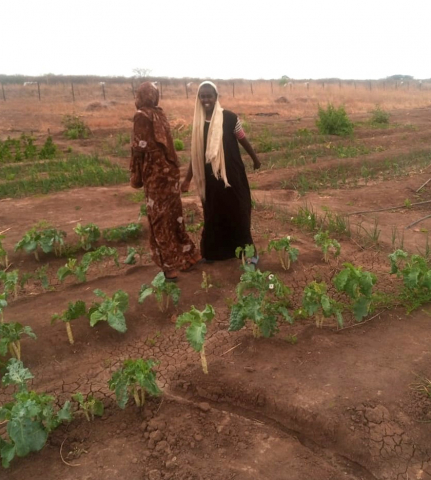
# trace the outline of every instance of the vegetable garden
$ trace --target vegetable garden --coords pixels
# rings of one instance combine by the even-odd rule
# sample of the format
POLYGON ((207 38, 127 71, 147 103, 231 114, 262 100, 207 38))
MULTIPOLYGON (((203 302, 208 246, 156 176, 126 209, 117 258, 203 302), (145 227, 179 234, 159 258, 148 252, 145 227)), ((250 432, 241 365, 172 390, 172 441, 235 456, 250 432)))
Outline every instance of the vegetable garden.
MULTIPOLYGON (((426 109, 407 112, 394 112, 389 125, 383 126, 355 116, 341 136, 320 132, 314 118, 292 121, 243 115, 245 130, 263 160, 262 172, 250 174, 255 244, 237 250, 237 259, 198 266, 175 284, 166 282, 150 259, 144 199, 128 187, 127 158, 96 156, 106 134, 88 129, 83 136, 12 134, 0 142, 0 357, 1 362, 0 431, 1 478, 41 478, 210 479, 284 479, 288 468, 295 479, 402 479, 431 477, 429 454, 431 408, 429 303, 431 299, 431 254, 426 220, 414 228, 404 228, 425 214, 431 195, 428 186, 416 191, 428 178, 431 155, 426 109), (250 259, 260 256, 257 267, 250 259)), ((183 197, 188 232, 198 241, 203 219, 195 192, 183 197)), ((189 133, 182 137, 184 158, 191 153, 189 133)))

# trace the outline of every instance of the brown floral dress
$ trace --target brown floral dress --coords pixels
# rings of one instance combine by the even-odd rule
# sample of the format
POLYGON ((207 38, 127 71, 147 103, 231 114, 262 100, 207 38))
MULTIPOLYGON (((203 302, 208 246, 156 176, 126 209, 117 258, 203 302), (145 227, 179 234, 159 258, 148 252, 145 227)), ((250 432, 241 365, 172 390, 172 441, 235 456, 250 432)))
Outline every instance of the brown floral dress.
POLYGON ((133 122, 132 151, 130 166, 132 187, 144 187, 147 205, 147 214, 150 231, 150 244, 154 262, 166 272, 176 270, 187 270, 201 258, 193 242, 189 237, 185 229, 180 192, 180 175, 178 159, 175 151, 168 121, 161 108, 157 107, 158 99, 158 90, 151 82, 144 82, 137 91, 136 104, 137 110, 133 122))

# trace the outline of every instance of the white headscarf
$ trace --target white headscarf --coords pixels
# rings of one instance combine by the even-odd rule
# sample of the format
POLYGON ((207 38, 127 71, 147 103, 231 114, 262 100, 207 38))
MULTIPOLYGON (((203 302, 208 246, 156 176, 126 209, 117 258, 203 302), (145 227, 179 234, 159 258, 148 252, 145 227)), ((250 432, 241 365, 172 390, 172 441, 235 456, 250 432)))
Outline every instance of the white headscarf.
POLYGON ((210 163, 215 177, 224 181, 226 187, 230 186, 227 179, 223 143, 223 109, 218 100, 218 91, 216 85, 209 81, 205 81, 199 85, 195 106, 192 135, 191 152, 193 176, 199 195, 204 202, 205 198, 205 163, 210 163), (206 151, 204 160, 204 136, 205 110, 199 98, 199 91, 203 85, 210 85, 217 92, 217 97, 208 132, 206 151))

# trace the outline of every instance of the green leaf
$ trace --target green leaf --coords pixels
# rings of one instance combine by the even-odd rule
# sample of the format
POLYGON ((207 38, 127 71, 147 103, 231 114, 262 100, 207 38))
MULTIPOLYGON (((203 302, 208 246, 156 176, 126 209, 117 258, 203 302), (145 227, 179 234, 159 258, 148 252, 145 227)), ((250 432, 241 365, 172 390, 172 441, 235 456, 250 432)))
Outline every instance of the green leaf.
POLYGON ((63 421, 65 421, 69 422, 72 420, 72 416, 71 409, 70 401, 66 401, 61 409, 57 414, 57 419, 59 423, 63 421))
POLYGON ((124 313, 128 308, 129 304, 129 296, 126 292, 122 290, 117 290, 114 294, 112 298, 114 302, 116 302, 120 311, 124 313))
POLYGON ((23 416, 19 417, 17 416, 9 420, 7 427, 8 435, 15 445, 15 451, 17 456, 22 457, 27 455, 32 452, 41 450, 45 444, 48 436, 48 432, 44 428, 42 423, 23 416))
POLYGON ((107 316, 105 313, 98 311, 100 310, 94 310, 90 315, 90 326, 94 327, 99 321, 103 321, 107 320, 107 316))
POLYGON ((360 297, 353 305, 353 310, 355 318, 358 322, 361 322, 363 318, 367 316, 369 311, 370 302, 371 301, 364 297, 360 297))
POLYGON ((186 330, 186 337, 192 347, 195 351, 200 352, 204 343, 207 330, 206 323, 198 324, 193 323, 193 324, 189 326, 186 330))
POLYGON ((12 443, 8 443, 4 441, 0 437, 0 445, 1 449, 0 451, 0 455, 2 459, 2 466, 5 468, 9 468, 11 462, 15 456, 16 452, 16 448, 14 444, 12 443))
POLYGON ((124 316, 122 312, 118 311, 119 312, 109 312, 107 318, 108 324, 113 328, 121 333, 125 333, 127 330, 126 321, 124 316))
POLYGON ((94 404, 92 410, 93 415, 98 416, 103 416, 104 410, 104 406, 103 402, 97 399, 94 399, 94 404))
POLYGON ((140 303, 143 303, 144 300, 153 293, 153 288, 147 285, 142 285, 138 299, 139 304, 140 303))
POLYGON ((245 318, 243 312, 243 305, 238 302, 238 303, 233 305, 231 309, 230 316, 229 332, 230 331, 237 331, 244 327, 245 325, 245 318))
POLYGON ((25 387, 26 382, 34 377, 31 373, 29 369, 24 367, 23 362, 14 358, 10 358, 8 362, 5 373, 2 379, 2 386, 17 385, 21 387, 25 387))

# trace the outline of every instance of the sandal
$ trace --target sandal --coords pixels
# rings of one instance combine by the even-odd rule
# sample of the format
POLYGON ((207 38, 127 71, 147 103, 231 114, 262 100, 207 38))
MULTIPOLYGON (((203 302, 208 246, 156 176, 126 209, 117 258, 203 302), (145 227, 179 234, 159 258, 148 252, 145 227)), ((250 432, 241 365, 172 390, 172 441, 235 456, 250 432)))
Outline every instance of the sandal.
POLYGON ((174 283, 178 281, 178 272, 174 270, 171 271, 165 272, 164 271, 165 280, 166 282, 170 282, 174 283))

